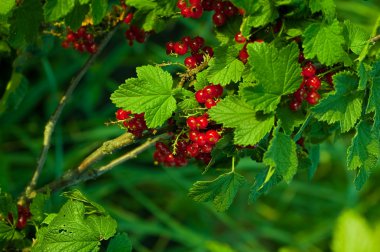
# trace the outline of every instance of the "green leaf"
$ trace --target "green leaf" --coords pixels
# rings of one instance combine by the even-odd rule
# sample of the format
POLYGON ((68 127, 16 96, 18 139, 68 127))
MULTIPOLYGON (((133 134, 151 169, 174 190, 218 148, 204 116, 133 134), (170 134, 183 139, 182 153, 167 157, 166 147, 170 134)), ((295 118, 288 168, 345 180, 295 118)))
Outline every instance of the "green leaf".
POLYGON ((259 1, 257 0, 231 0, 231 1, 236 7, 244 9, 246 13, 251 14, 252 14, 259 9, 259 5, 258 7, 259 1))
POLYGON ((81 26, 86 16, 89 11, 89 6, 87 5, 76 5, 70 13, 65 17, 65 21, 68 26, 73 30, 78 30, 81 26))
POLYGON ((176 108, 176 101, 172 94, 173 79, 170 74, 158 67, 150 66, 137 67, 137 72, 138 78, 131 78, 125 81, 127 82, 121 85, 111 96, 111 100, 116 106, 124 109, 133 111, 135 113, 145 113, 145 118, 148 127, 155 128, 162 125, 168 119, 171 117, 176 108))
POLYGON ((228 96, 209 111, 210 118, 215 121, 224 125, 223 127, 234 128, 234 143, 245 146, 250 145, 254 145, 262 139, 272 128, 274 124, 274 115, 271 114, 267 115, 262 115, 258 114, 246 103, 240 98, 235 96, 234 96, 228 96))
POLYGON ((7 241, 19 239, 22 237, 20 233, 18 233, 14 227, 10 226, 3 222, 0 222, 0 241, 5 240, 7 241))
POLYGON ((240 25, 242 20, 237 18, 233 18, 235 19, 230 20, 224 25, 215 29, 215 35, 216 39, 220 42, 220 45, 232 45, 236 43, 234 39, 234 38, 236 34, 240 29, 240 25))
POLYGON ((336 7, 334 0, 310 0, 309 2, 309 6, 313 14, 317 12, 322 11, 322 12, 326 19, 330 22, 335 18, 336 10, 335 11, 336 7))
POLYGON ((3 0, 1 1, 0 2, 0 15, 4 15, 4 16, 8 14, 13 8, 15 6, 15 2, 17 1, 13 0, 3 0))
POLYGON ((48 195, 39 193, 33 199, 31 204, 30 205, 30 211, 32 215, 32 220, 36 221, 39 223, 43 221, 46 217, 46 216, 49 211, 49 202, 50 196, 48 195))
POLYGON ((92 4, 91 6, 93 21, 94 25, 96 25, 98 24, 102 21, 106 14, 108 9, 108 0, 92 0, 92 4))
POLYGON ((378 238, 374 237, 373 232, 364 218, 359 215, 352 210, 348 210, 341 215, 338 220, 334 229, 333 235, 333 239, 331 247, 333 252, 361 252, 378 251, 372 246, 378 238))
POLYGON ((370 35, 363 29, 359 26, 353 23, 349 20, 345 20, 344 22, 345 28, 345 33, 347 37, 348 42, 348 46, 351 51, 358 55, 360 55, 360 54, 364 48, 369 42, 370 35))
POLYGON ((372 125, 365 121, 361 121, 356 128, 356 134, 352 140, 351 145, 348 149, 347 162, 348 169, 353 170, 358 168, 362 168, 369 171, 375 167, 380 155, 380 144, 378 135, 376 131, 371 131, 372 125))
POLYGON ((199 104, 194 97, 193 97, 186 99, 178 103, 178 107, 182 110, 193 110, 195 108, 199 107, 199 104))
POLYGON ((117 252, 121 251, 126 252, 131 252, 132 250, 132 245, 130 240, 128 236, 128 234, 124 233, 119 233, 121 234, 117 234, 114 238, 112 238, 107 248, 107 252, 117 252))
POLYGON ((249 34, 251 29, 254 28, 265 26, 271 23, 277 19, 279 15, 276 8, 273 0, 258 0, 256 4, 256 7, 254 7, 254 10, 250 15, 243 19, 242 27, 241 29, 244 36, 248 36, 249 34))
POLYGON ((281 182, 282 180, 281 176, 278 176, 272 168, 268 168, 266 169, 261 171, 256 175, 254 184, 253 185, 250 190, 249 198, 249 202, 253 203, 254 202, 262 195, 266 193, 274 186, 281 182))
POLYGON ((291 94, 298 89, 302 81, 301 74, 301 69, 298 60, 299 51, 297 46, 294 42, 278 51, 273 44, 259 43, 248 44, 249 62, 252 67, 252 71, 258 83, 256 86, 244 88, 241 93, 247 103, 253 106, 257 110, 262 110, 267 113, 275 110, 283 95, 291 94))
POLYGON ((375 114, 374 121, 375 119, 374 128, 380 131, 380 60, 378 60, 378 61, 374 63, 372 70, 369 77, 370 79, 370 93, 368 103, 366 110, 366 113, 375 112, 375 114))
POLYGON ((46 228, 39 229, 37 233, 37 242, 31 251, 59 251, 74 252, 97 251, 99 250, 100 241, 108 239, 115 234, 117 223, 109 216, 91 215, 85 218, 85 206, 82 202, 69 200, 61 209, 58 214, 50 223, 46 228))
POLYGON ((10 19, 10 35, 9 39, 10 43, 13 47, 22 47, 33 42, 37 39, 39 32, 39 28, 42 21, 43 21, 41 1, 37 0, 30 0, 28 1, 24 1, 21 6, 14 9, 12 17, 10 19))
POLYGON ((241 175, 235 172, 230 172, 221 175, 213 181, 198 181, 190 188, 189 193, 189 197, 198 202, 205 202, 212 201, 217 211, 223 211, 227 210, 232 203, 235 197, 238 190, 245 182, 245 178, 241 175))
POLYGON ((346 60, 347 55, 344 50, 343 46, 345 42, 344 38, 342 34, 343 29, 342 28, 337 20, 330 24, 320 23, 314 23, 308 26, 305 31, 303 35, 304 40, 303 42, 304 54, 307 59, 312 59, 316 56, 320 62, 328 66, 334 65, 336 63, 346 60))
POLYGON ((155 0, 128 0, 128 5, 136 8, 137 9, 155 9, 157 6, 157 4, 155 0))
POLYGON ((48 23, 49 22, 55 21, 65 16, 70 12, 72 11, 75 5, 76 0, 47 0, 47 1, 44 6, 44 11, 45 19, 48 23))
POLYGON ((240 80, 244 69, 244 65, 238 58, 239 51, 236 47, 232 46, 229 47, 224 46, 216 48, 214 53, 214 57, 210 61, 208 70, 207 70, 209 82, 216 84, 220 83, 222 85, 226 85, 232 82, 236 83, 240 80))
POLYGON ((194 85, 194 89, 197 91, 202 89, 206 86, 210 84, 209 83, 207 79, 207 71, 202 71, 196 74, 196 80, 193 85, 194 85))
POLYGON ((368 179, 369 177, 369 172, 368 172, 364 169, 363 168, 359 168, 357 171, 357 173, 354 182, 357 191, 358 190, 359 192, 364 185, 368 179))
POLYGON ((322 121, 325 121, 329 124, 333 124, 339 121, 341 129, 341 132, 346 132, 350 130, 355 124, 360 117, 362 111, 363 91, 356 91, 358 84, 358 78, 354 75, 350 73, 346 72, 342 72, 334 75, 333 78, 336 90, 328 96, 320 101, 312 110, 316 118, 322 121))
POLYGON ((17 216, 17 209, 16 204, 11 195, 10 194, 1 192, 0 195, 0 216, 8 216, 8 213, 10 213, 14 216, 17 216))
POLYGON ((293 129, 301 125, 306 119, 304 114, 300 111, 294 112, 296 111, 292 111, 287 107, 279 107, 276 112, 276 116, 277 114, 279 121, 280 119, 281 126, 285 133, 290 134, 295 130, 293 129))
POLYGON ((95 214, 93 213, 100 214, 105 214, 106 212, 104 208, 100 205, 95 202, 90 200, 78 190, 76 189, 74 190, 62 193, 62 197, 63 196, 69 199, 81 202, 85 205, 86 210, 86 214, 95 214))
POLYGON ((298 165, 298 162, 296 150, 296 146, 295 142, 291 138, 291 137, 280 132, 276 130, 267 151, 265 152, 263 162, 267 165, 275 169, 276 173, 284 178, 284 179, 288 184, 292 179, 296 173, 298 165))
POLYGON ((0 100, 0 114, 4 113, 7 110, 16 110, 25 96, 28 90, 28 82, 26 78, 21 74, 16 72, 13 72, 10 80, 7 85, 6 90, 4 94, 0 100))
POLYGON ((370 78, 370 74, 369 73, 371 70, 369 66, 363 62, 360 62, 358 66, 357 73, 359 77, 359 83, 358 90, 364 90, 367 88, 367 84, 370 78))

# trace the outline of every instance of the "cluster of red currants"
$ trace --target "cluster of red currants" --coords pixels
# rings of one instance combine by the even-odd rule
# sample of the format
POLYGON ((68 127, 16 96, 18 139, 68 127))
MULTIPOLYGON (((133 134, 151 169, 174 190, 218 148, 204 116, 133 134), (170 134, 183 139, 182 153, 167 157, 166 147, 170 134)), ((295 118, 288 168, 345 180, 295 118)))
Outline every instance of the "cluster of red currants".
POLYGON ((186 149, 187 145, 186 141, 182 140, 176 143, 176 149, 175 154, 170 150, 169 146, 162 142, 157 142, 155 146, 156 150, 153 155, 154 160, 158 163, 157 164, 161 163, 166 166, 171 167, 180 167, 184 166, 188 164, 188 160, 186 156, 186 149))
POLYGON ((186 18, 199 18, 203 15, 203 11, 215 11, 215 12, 212 18, 213 21, 216 26, 221 26, 225 24, 228 18, 232 17, 242 12, 237 8, 229 1, 211 0, 189 0, 190 7, 187 5, 186 0, 178 0, 177 6, 181 11, 181 15, 186 18))
MULTIPOLYGON (((18 229, 24 229, 27 223, 27 221, 31 216, 31 214, 29 208, 21 205, 17 205, 18 213, 18 217, 16 225, 17 230, 18 229)), ((8 218, 9 222, 13 223, 14 220, 13 217, 12 213, 8 213, 8 218)))
POLYGON ((86 27, 83 26, 79 28, 77 32, 72 32, 74 31, 69 30, 66 36, 66 38, 62 43, 62 47, 64 48, 68 48, 72 45, 74 49, 80 52, 82 52, 86 51, 89 53, 93 54, 97 52, 97 45, 95 44, 94 37, 92 34, 88 33, 86 27))
POLYGON ((141 29, 134 25, 131 25, 127 31, 125 33, 126 39, 128 40, 128 44, 131 46, 133 45, 133 41, 135 40, 139 43, 144 43, 146 38, 146 32, 142 29, 141 29))
POLYGON ((304 100, 306 100, 310 105, 314 105, 318 103, 320 99, 320 96, 318 92, 321 86, 321 81, 316 75, 316 68, 311 62, 307 62, 302 69, 303 80, 298 90, 293 94, 293 98, 289 105, 291 110, 296 111, 300 109, 304 100))
POLYGON ((122 121, 124 126, 129 130, 127 131, 131 133, 136 137, 142 137, 143 132, 148 129, 144 118, 144 113, 136 114, 132 114, 132 112, 121 109, 118 109, 116 113, 116 118, 118 121, 122 121))
POLYGON ((198 103, 203 104, 209 109, 216 105, 223 93, 223 87, 219 84, 215 85, 211 84, 198 91, 195 93, 195 97, 198 103))
POLYGON ((197 36, 193 38, 189 36, 184 36, 180 42, 175 42, 171 41, 166 43, 166 53, 169 54, 185 55, 189 50, 190 47, 191 55, 185 58, 184 63, 188 68, 192 69, 201 64, 204 60, 203 55, 208 54, 211 58, 214 53, 212 48, 208 46, 204 46, 205 42, 204 38, 197 36))

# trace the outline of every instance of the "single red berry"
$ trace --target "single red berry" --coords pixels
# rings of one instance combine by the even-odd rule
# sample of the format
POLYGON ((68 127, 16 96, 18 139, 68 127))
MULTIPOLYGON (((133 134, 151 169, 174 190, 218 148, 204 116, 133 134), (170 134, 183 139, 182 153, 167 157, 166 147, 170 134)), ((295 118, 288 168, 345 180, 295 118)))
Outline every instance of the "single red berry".
POLYGON ((167 156, 163 153, 157 150, 156 150, 153 155, 154 160, 160 163, 164 162, 166 157, 167 156))
POLYGON ((97 45, 94 43, 89 43, 91 44, 86 44, 86 50, 91 54, 93 54, 97 52, 97 45))
POLYGON ((213 85, 209 85, 203 88, 203 92, 205 92, 209 97, 214 98, 216 97, 217 93, 216 93, 217 91, 215 86, 213 85))
POLYGON ((195 130, 191 130, 189 133, 189 138, 192 142, 196 142, 198 138, 199 132, 195 130))
POLYGON ((207 54, 211 57, 213 57, 214 53, 213 49, 209 46, 206 46, 202 48, 202 51, 206 54, 207 54))
POLYGON ((195 93, 195 97, 198 103, 205 103, 208 98, 207 94, 206 93, 205 94, 203 90, 199 90, 195 93))
POLYGON ((190 36, 185 36, 183 37, 182 37, 181 41, 185 44, 189 46, 192 40, 190 36))
POLYGON ((213 10, 213 1, 215 0, 203 0, 202 2, 202 6, 205 11, 209 11, 213 10))
POLYGON ((79 28, 77 32, 77 36, 80 38, 84 38, 87 32, 86 33, 86 28, 82 26, 82 27, 79 28))
POLYGON ((191 40, 190 44, 189 42, 190 49, 191 47, 192 52, 197 52, 201 49, 204 44, 204 39, 201 37, 198 36, 191 40))
POLYGON ((304 87, 300 87, 293 95, 294 99, 297 101, 301 102, 305 99, 307 95, 306 90, 304 87))
POLYGON ((181 10, 181 15, 186 18, 188 18, 192 17, 192 12, 191 8, 187 7, 183 8, 181 10))
POLYGON ((157 142, 155 146, 156 146, 156 150, 157 150, 162 153, 166 156, 170 154, 170 150, 168 146, 165 144, 161 142, 157 142))
POLYGON ((198 5, 193 5, 190 7, 191 15, 190 17, 196 19, 200 18, 203 14, 203 9, 201 5, 200 4, 198 5))
POLYGON ((168 55, 175 52, 175 43, 171 41, 170 41, 166 43, 166 54, 168 54, 168 55))
POLYGON ((203 61, 203 55, 198 53, 192 53, 192 55, 196 61, 196 65, 197 63, 198 65, 202 63, 203 61))
POLYGON ((219 133, 215 130, 209 130, 204 134, 206 135, 206 139, 207 143, 213 145, 217 143, 219 141, 220 137, 219 133))
POLYGON ((136 36, 134 31, 130 29, 128 29, 125 33, 126 38, 129 40, 131 40, 131 41, 136 39, 136 36))
POLYGON ((223 6, 224 8, 223 2, 219 0, 215 0, 213 4, 213 9, 215 12, 222 13, 223 11, 223 6))
POLYGON ((174 46, 175 53, 179 54, 177 55, 182 55, 186 54, 188 50, 188 46, 185 44, 178 42, 176 42, 174 46))
POLYGON ((94 41, 94 36, 92 34, 88 33, 86 34, 84 39, 85 39, 87 43, 93 43, 94 41))
POLYGON ((116 119, 119 120, 124 120, 130 118, 131 111, 127 111, 122 109, 118 109, 116 112, 116 119))
POLYGON ((74 32, 70 31, 71 32, 68 32, 66 36, 66 40, 70 42, 74 42, 76 40, 76 36, 74 32))
POLYGON ((202 1, 203 0, 189 0, 190 5, 200 5, 202 1))
POLYGON ((196 130, 198 127, 197 125, 198 121, 196 117, 192 116, 191 116, 187 118, 186 122, 188 127, 192 130, 196 130))
POLYGON ((211 152, 213 148, 213 146, 209 144, 205 143, 207 144, 205 144, 202 146, 201 147, 201 152, 204 153, 211 153, 211 152))
POLYGON ((133 18, 133 13, 128 13, 126 17, 124 19, 124 23, 129 24, 130 24, 133 18))
POLYGON ((239 59, 245 64, 246 64, 248 59, 249 55, 245 46, 244 48, 240 50, 239 55, 239 59))
POLYGON ((314 105, 318 103, 320 99, 320 97, 319 93, 315 91, 312 91, 307 94, 306 100, 309 104, 314 105))
POLYGON ((62 40, 61 46, 66 49, 70 47, 70 42, 66 40, 64 40, 63 42, 62 40))
POLYGON ((317 90, 321 87, 321 82, 319 78, 317 76, 313 76, 313 77, 308 78, 305 83, 305 85, 308 89, 316 91, 317 90))
POLYGON ((175 161, 175 156, 171 153, 167 155, 165 159, 166 164, 167 163, 171 163, 175 161))
POLYGON ((202 146, 206 144, 206 137, 204 133, 199 132, 198 135, 198 139, 197 137, 196 143, 200 146, 202 146))
POLYGON ((216 101, 214 99, 210 98, 211 99, 207 99, 205 103, 206 108, 210 109, 216 105, 216 101))
POLYGON ((196 67, 197 65, 197 61, 196 57, 192 56, 188 56, 190 57, 186 57, 184 61, 184 64, 190 69, 192 69, 196 67))
POLYGON ((196 157, 199 153, 199 145, 195 142, 191 144, 186 147, 186 152, 188 156, 192 157, 196 157))
POLYGON ((226 20, 226 16, 223 13, 217 12, 212 16, 213 22, 216 26, 221 26, 225 24, 227 19, 226 20))
POLYGON ((246 12, 245 9, 241 8, 239 8, 238 11, 239 15, 244 16, 246 12))
POLYGON ((302 76, 307 77, 305 78, 309 78, 315 75, 316 71, 316 70, 315 66, 311 63, 310 62, 306 64, 302 69, 302 76))
POLYGON ((225 1, 224 3, 223 1, 224 9, 223 7, 223 12, 227 17, 231 17, 237 14, 238 13, 238 9, 229 1, 225 1))
POLYGON ((202 116, 196 118, 196 124, 198 129, 206 129, 208 125, 208 118, 206 116, 202 115, 202 116))
POLYGON ((185 0, 178 0, 176 5, 177 5, 178 8, 182 10, 182 9, 186 8, 187 5, 185 0))
POLYGON ((289 108, 293 111, 297 111, 301 108, 302 104, 303 103, 299 101, 294 99, 294 100, 291 101, 289 105, 289 108))
POLYGON ((237 43, 244 44, 246 42, 246 38, 243 36, 241 32, 237 32, 239 33, 236 33, 234 38, 237 43))
POLYGON ((215 97, 217 98, 222 96, 223 92, 223 87, 219 84, 215 85, 214 84, 215 92, 215 97))

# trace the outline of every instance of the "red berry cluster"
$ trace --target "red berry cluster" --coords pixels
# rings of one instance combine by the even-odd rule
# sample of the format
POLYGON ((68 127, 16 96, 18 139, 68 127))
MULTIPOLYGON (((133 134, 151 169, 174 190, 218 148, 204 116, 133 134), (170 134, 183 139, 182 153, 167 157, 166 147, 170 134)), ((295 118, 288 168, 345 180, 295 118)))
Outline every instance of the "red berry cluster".
POLYGON ((144 113, 136 114, 132 114, 132 112, 121 109, 118 109, 116 113, 116 119, 119 121, 123 121, 123 125, 127 128, 128 128, 128 131, 137 137, 142 137, 143 132, 148 129, 144 118, 144 113))
POLYGON ((180 42, 173 42, 171 41, 166 44, 166 54, 170 54, 174 53, 178 55, 184 55, 188 52, 190 47, 191 55, 185 58, 184 63, 188 68, 192 69, 201 64, 204 60, 203 55, 208 54, 211 58, 214 53, 212 48, 208 46, 204 46, 205 42, 204 38, 197 36, 193 38, 189 36, 184 36, 180 42))
POLYGON ((128 13, 125 17, 123 21, 124 23, 129 25, 132 21, 133 17, 134 14, 132 13, 128 13))
POLYGON ((321 86, 321 81, 316 75, 316 67, 309 61, 302 69, 303 80, 301 84, 299 89, 293 94, 293 99, 290 104, 290 110, 296 111, 300 109, 304 100, 306 100, 310 105, 314 105, 318 103, 320 99, 320 96, 318 92, 321 86))
POLYGON ((203 104, 209 109, 216 105, 223 93, 223 87, 219 84, 215 85, 211 84, 198 91, 195 93, 195 97, 198 102, 199 103, 203 104))
POLYGON ((153 155, 154 159, 157 163, 161 163, 169 167, 181 167, 187 165, 188 161, 186 157, 186 149, 187 145, 186 141, 181 140, 183 141, 178 141, 176 147, 176 154, 173 154, 173 153, 167 145, 162 142, 157 142, 155 146, 156 150, 153 155))
POLYGON ((187 6, 186 0, 178 0, 177 5, 177 6, 181 11, 181 15, 186 18, 196 18, 194 19, 200 18, 203 14, 203 10, 202 3, 201 5, 202 0, 189 0, 190 6, 187 6))
MULTIPOLYGON (((136 26, 132 25, 125 33, 125 35, 128 41, 128 43, 131 47, 133 45, 133 41, 135 40, 139 43, 144 43, 146 38, 146 32, 142 29, 141 29, 136 26)), ((127 16, 128 18, 128 15, 127 16)))
POLYGON ((247 44, 250 43, 256 42, 260 43, 265 42, 261 39, 251 40, 247 40, 247 38, 245 38, 241 32, 237 32, 239 33, 236 33, 234 39, 236 43, 240 44, 244 44, 243 48, 239 51, 239 55, 238 56, 241 61, 245 64, 246 64, 249 56, 247 49, 247 44))
MULTIPOLYGON (((18 229, 24 229, 27 223, 27 221, 31 216, 31 215, 30 211, 28 207, 25 207, 21 205, 17 205, 18 211, 18 217, 16 225, 17 230, 18 229)), ((9 213, 8 215, 8 219, 12 224, 13 222, 13 217, 12 213, 9 213)))
POLYGON ((94 41, 94 37, 92 34, 88 33, 86 27, 83 26, 79 28, 77 32, 72 32, 74 31, 69 30, 66 36, 66 38, 62 43, 62 47, 64 48, 68 48, 72 45, 74 49, 80 52, 82 52, 86 51, 89 53, 93 54, 97 52, 97 46, 94 41))

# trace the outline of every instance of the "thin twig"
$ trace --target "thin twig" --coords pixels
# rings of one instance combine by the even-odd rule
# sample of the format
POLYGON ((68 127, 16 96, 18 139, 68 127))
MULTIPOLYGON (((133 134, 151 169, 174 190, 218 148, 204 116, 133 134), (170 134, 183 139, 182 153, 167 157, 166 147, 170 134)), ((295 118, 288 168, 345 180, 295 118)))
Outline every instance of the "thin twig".
POLYGON ((150 147, 156 142, 160 139, 162 139, 166 134, 155 137, 154 139, 149 139, 145 142, 132 150, 117 158, 113 160, 107 164, 97 169, 86 170, 86 171, 76 176, 64 176, 60 179, 52 182, 42 188, 39 189, 32 194, 49 191, 54 191, 59 189, 63 189, 70 186, 76 185, 83 182, 97 178, 105 173, 110 171, 118 165, 130 159, 137 157, 137 155, 144 151, 150 147))
POLYGON ((370 42, 374 43, 380 40, 380 35, 378 35, 370 39, 370 42))
POLYGON ((40 157, 38 161, 37 166, 31 181, 25 190, 25 196, 29 197, 30 194, 34 189, 44 166, 51 143, 51 137, 54 130, 57 122, 68 100, 79 83, 90 67, 108 43, 117 29, 116 27, 114 30, 110 31, 100 44, 98 50, 95 54, 91 55, 85 64, 80 70, 76 76, 71 80, 69 87, 64 95, 61 99, 58 106, 46 125, 44 131, 43 148, 41 152, 40 157))
POLYGON ((179 83, 178 83, 177 87, 182 87, 186 81, 188 79, 189 79, 195 75, 199 72, 207 68, 210 57, 208 56, 206 57, 204 57, 204 63, 203 61, 200 65, 195 68, 189 70, 185 73, 183 73, 179 74, 180 79, 181 78, 179 83))

